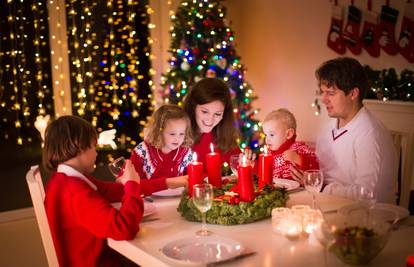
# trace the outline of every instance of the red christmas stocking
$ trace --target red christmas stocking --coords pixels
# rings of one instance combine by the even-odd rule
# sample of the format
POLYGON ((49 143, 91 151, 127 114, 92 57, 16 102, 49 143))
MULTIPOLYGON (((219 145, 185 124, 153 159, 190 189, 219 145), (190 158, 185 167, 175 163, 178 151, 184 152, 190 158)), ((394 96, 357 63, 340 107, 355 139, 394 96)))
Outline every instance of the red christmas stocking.
POLYGON ((408 3, 406 4, 405 13, 402 22, 402 23, 399 40, 398 42, 399 50, 400 54, 407 59, 410 63, 414 63, 414 3, 408 3))
POLYGON ((380 47, 387 53, 390 55, 394 55, 398 53, 398 48, 395 39, 395 27, 398 16, 399 11, 388 6, 384 5, 381 10, 380 22, 378 26, 379 36, 380 34, 379 41, 380 47))
POLYGON ((361 15, 361 11, 359 9, 352 5, 351 4, 348 8, 348 12, 347 21, 346 25, 342 34, 343 39, 347 48, 354 54, 357 55, 361 53, 362 48, 362 44, 360 40, 361 15))
POLYGON ((362 33, 361 37, 364 48, 368 53, 370 55, 373 57, 378 57, 380 54, 380 47, 378 41, 379 35, 377 30, 378 14, 369 10, 368 11, 364 11, 364 21, 362 33))
POLYGON ((333 4, 332 9, 332 15, 330 28, 328 36, 327 43, 328 46, 339 54, 344 54, 346 49, 341 33, 343 24, 343 16, 342 7, 333 4))

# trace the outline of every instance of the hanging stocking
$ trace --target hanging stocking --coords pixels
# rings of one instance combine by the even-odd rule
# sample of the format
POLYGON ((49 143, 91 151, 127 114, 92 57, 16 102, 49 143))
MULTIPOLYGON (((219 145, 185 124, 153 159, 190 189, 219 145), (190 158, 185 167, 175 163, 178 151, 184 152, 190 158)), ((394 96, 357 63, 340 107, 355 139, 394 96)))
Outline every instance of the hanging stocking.
POLYGON ((360 40, 361 15, 361 11, 353 5, 353 0, 351 5, 348 7, 348 11, 347 22, 342 35, 344 41, 346 46, 353 54, 357 55, 361 53, 362 48, 362 44, 360 40))
POLYGON ((337 1, 335 1, 335 3, 332 7, 332 15, 330 28, 328 36, 327 44, 328 46, 339 54, 344 54, 346 48, 341 34, 343 23, 343 12, 342 7, 341 7, 337 5, 337 1))
POLYGON ((378 18, 378 14, 372 11, 371 10, 371 0, 368 0, 368 10, 364 12, 364 21, 362 33, 361 37, 364 48, 368 53, 370 55, 373 57, 378 57, 380 54, 380 47, 378 41, 379 35, 377 29, 378 18))
POLYGON ((380 22, 378 26, 379 36, 380 34, 379 40, 379 44, 382 49, 390 55, 394 55, 398 53, 398 48, 395 39, 395 29, 396 23, 398 16, 399 11, 388 6, 388 0, 386 5, 382 6, 381 13, 380 22))
POLYGON ((407 59, 410 63, 414 63, 414 3, 411 3, 407 2, 401 28, 400 35, 398 43, 399 49, 400 54, 407 59))

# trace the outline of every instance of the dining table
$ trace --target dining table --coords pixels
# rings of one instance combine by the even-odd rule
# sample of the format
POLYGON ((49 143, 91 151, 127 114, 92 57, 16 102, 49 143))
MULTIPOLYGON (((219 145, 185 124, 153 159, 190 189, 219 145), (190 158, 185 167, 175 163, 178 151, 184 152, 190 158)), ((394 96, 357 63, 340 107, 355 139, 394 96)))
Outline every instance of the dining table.
MULTIPOLYGON (((249 267, 255 266, 268 267, 275 266, 280 267, 287 266, 348 266, 326 250, 313 234, 306 238, 291 240, 273 231, 271 217, 251 223, 239 225, 227 225, 207 224, 208 229, 212 232, 212 238, 226 238, 240 243, 246 250, 256 252, 252 255, 231 261, 219 262, 217 266, 226 266, 249 267)), ((141 266, 157 267, 168 266, 198 266, 191 262, 172 259, 164 254, 162 248, 175 240, 194 237, 201 226, 200 222, 187 221, 177 210, 180 200, 180 196, 174 197, 151 197, 152 202, 156 208, 155 212, 142 221, 140 230, 133 240, 119 241, 108 238, 109 247, 141 266)), ((368 266, 406 266, 407 257, 414 255, 414 216, 408 216, 397 223, 385 247, 380 253, 368 266)), ((356 202, 353 200, 323 193, 319 193, 315 196, 317 205, 324 214, 334 216, 340 208, 356 202)), ((289 198, 286 206, 291 207, 295 205, 312 205, 312 196, 308 191, 300 190, 289 194, 289 198)))

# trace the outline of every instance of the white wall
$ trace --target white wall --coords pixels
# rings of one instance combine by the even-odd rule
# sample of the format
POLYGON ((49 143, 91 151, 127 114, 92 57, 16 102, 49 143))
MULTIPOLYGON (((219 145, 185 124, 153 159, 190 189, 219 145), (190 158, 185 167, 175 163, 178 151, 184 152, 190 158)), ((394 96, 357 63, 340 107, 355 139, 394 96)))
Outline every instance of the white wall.
MULTIPOLYGON (((242 57, 241 62, 247 68, 246 79, 253 87, 258 98, 254 103, 254 107, 260 107, 259 119, 261 119, 273 109, 281 107, 289 108, 296 116, 298 123, 298 136, 299 140, 314 141, 319 128, 328 118, 323 106, 321 115, 314 116, 315 109, 310 106, 315 97, 315 90, 317 90, 317 82, 314 75, 315 70, 322 62, 340 56, 326 46, 327 35, 331 19, 331 1, 325 0, 227 0, 223 3, 227 6, 228 13, 227 18, 231 23, 231 27, 235 33, 235 40, 237 47, 237 53, 242 57)), ((367 64, 376 69, 395 67, 398 72, 405 68, 414 68, 400 55, 390 56, 381 51, 380 58, 372 58, 364 50, 359 56, 355 56, 362 64, 367 64)), ((169 46, 169 40, 167 22, 169 18, 162 17, 162 29, 158 40, 165 51, 169 46)), ((165 9, 175 9, 179 1, 175 0, 169 6, 165 0, 152 0, 152 2, 158 2, 164 10, 161 14, 166 14, 165 9)), ((403 12, 405 0, 391 0, 392 6, 403 12)), ((382 4, 386 1, 375 0, 373 4, 373 10, 379 12, 382 4)), ((365 10, 366 0, 356 0, 355 5, 365 10)), ((396 29, 396 35, 399 36, 401 14, 396 29)), ((347 6, 351 1, 338 1, 340 5, 347 6)), ((167 67, 167 58, 163 58, 164 62, 162 68, 167 67)), ((354 56, 347 51, 346 56, 354 56)), ((155 70, 160 68, 154 65, 155 70)))
MULTIPOLYGON (((228 19, 232 21, 232 28, 235 32, 235 36, 238 54, 242 57, 241 61, 247 68, 246 78, 252 85, 259 99, 255 102, 255 106, 260 108, 259 118, 263 118, 270 110, 282 107, 289 108, 296 116, 298 123, 298 136, 300 140, 314 141, 319 127, 328 119, 323 104, 320 116, 314 116, 315 109, 311 107, 317 87, 317 82, 314 75, 315 70, 323 61, 340 56, 326 46, 327 35, 331 19, 331 2, 327 0, 288 0, 226 0, 226 5, 228 9, 228 19)), ((380 57, 376 58, 371 57, 364 51, 357 57, 347 51, 345 55, 355 57, 363 64, 367 64, 376 69, 395 67, 398 72, 405 68, 414 69, 413 64, 409 64, 401 55, 391 56, 382 51, 380 57)), ((393 0, 390 4, 401 12, 404 10, 404 0, 393 0)), ((373 11, 380 12, 381 5, 386 1, 373 1, 373 11)), ((355 0, 355 5, 365 10, 366 1, 355 0)), ((401 14, 395 31, 398 38, 401 21, 401 14)), ((347 6, 351 1, 338 1, 340 5, 347 6)))

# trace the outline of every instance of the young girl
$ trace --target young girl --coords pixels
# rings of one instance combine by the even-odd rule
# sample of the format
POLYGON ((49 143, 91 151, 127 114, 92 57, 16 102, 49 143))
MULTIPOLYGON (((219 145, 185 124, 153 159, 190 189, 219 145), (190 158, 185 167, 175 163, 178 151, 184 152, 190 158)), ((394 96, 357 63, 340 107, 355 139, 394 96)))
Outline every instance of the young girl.
POLYGON ((114 182, 106 182, 100 181, 90 176, 93 171, 97 153, 96 154, 97 133, 91 124, 81 118, 73 116, 62 116, 50 124, 46 129, 43 156, 43 162, 46 168, 54 172, 46 187, 45 208, 55 248, 60 266, 119 266, 120 264, 117 254, 108 247, 105 239, 109 237, 118 240, 124 240, 133 239, 138 231, 143 212, 143 203, 140 190, 140 178, 128 159, 123 174, 114 182), (111 202, 122 201, 122 205, 119 211, 111 206, 111 202))
POLYGON ((223 162, 229 162, 230 156, 241 152, 237 144, 238 132, 233 114, 233 110, 230 92, 226 84, 220 80, 213 78, 205 78, 196 83, 191 89, 185 99, 183 107, 190 118, 191 122, 191 129, 195 142, 193 149, 197 154, 199 161, 203 162, 205 167, 205 155, 211 152, 210 144, 213 144, 215 150, 221 153, 221 158, 223 162))
POLYGON ((133 151, 130 158, 136 170, 142 179, 150 179, 151 188, 146 188, 145 193, 148 194, 169 188, 171 189, 186 186, 188 181, 188 176, 181 176, 186 172, 186 168, 192 159, 192 153, 189 147, 192 142, 190 130, 190 122, 186 113, 179 107, 175 105, 165 104, 155 111, 151 119, 148 123, 145 140, 136 146, 133 151))
POLYGON ((273 177, 278 178, 293 179, 291 172, 291 167, 296 166, 303 170, 314 169, 318 169, 319 165, 315 154, 307 145, 302 142, 296 142, 296 120, 293 114, 286 109, 282 108, 271 112, 265 118, 263 125, 263 131, 266 136, 265 141, 273 156, 273 177))

